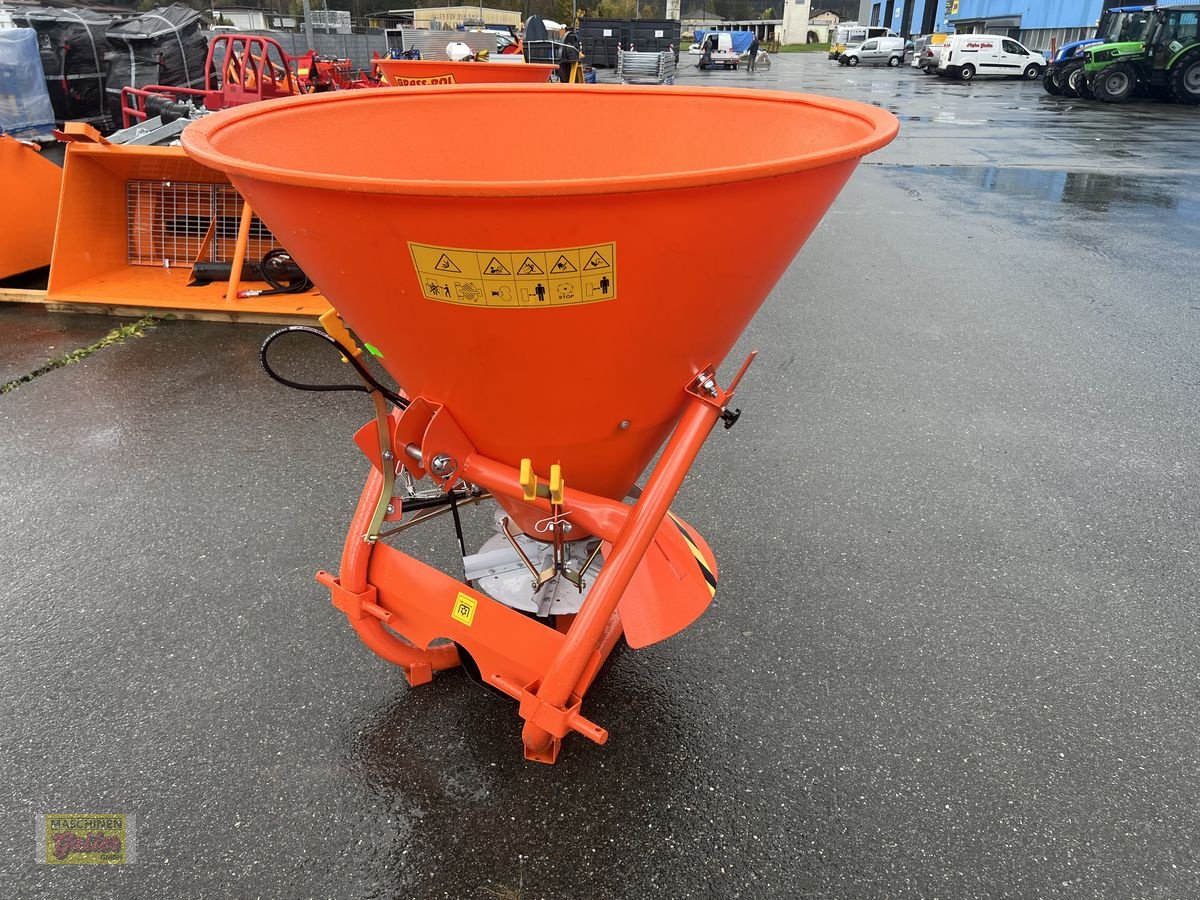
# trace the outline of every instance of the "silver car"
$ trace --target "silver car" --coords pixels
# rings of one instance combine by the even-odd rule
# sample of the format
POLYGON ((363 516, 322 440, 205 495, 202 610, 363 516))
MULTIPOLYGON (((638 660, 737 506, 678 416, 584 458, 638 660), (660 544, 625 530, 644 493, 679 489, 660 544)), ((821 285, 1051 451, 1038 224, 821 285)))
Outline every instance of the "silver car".
POLYGON ((866 65, 885 65, 895 68, 904 62, 906 53, 906 43, 902 37, 877 37, 847 48, 840 56, 838 60, 840 64, 849 66, 866 65))

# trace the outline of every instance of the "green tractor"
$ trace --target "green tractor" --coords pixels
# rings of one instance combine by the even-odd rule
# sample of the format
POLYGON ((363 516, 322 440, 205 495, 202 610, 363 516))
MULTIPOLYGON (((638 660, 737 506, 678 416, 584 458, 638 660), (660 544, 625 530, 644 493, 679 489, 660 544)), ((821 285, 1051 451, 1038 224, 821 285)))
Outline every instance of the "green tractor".
POLYGON ((1184 104, 1200 104, 1200 4, 1156 9, 1142 40, 1095 45, 1086 48, 1084 71, 1088 92, 1098 100, 1116 103, 1128 101, 1141 89, 1153 96, 1173 99, 1184 104))
POLYGON ((1085 52, 1088 47, 1095 45, 1142 40, 1153 17, 1154 4, 1146 5, 1109 8, 1103 11, 1094 36, 1059 47, 1056 53, 1044 72, 1043 87, 1049 94, 1070 97, 1082 96, 1089 98, 1084 77, 1085 52))

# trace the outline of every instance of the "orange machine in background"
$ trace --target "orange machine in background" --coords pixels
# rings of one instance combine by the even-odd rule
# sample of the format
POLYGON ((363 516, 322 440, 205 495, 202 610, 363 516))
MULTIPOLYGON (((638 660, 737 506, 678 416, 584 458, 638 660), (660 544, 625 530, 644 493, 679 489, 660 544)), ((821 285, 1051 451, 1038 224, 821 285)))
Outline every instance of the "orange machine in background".
POLYGON ((225 174, 294 255, 369 350, 404 388, 401 395, 377 384, 336 322, 328 323, 369 387, 376 415, 355 437, 373 467, 345 542, 340 574, 317 575, 370 649, 403 667, 412 685, 460 662, 488 685, 518 701, 527 758, 552 763, 569 731, 603 744, 608 733, 581 710, 584 695, 618 639, 640 648, 678 632, 703 612, 717 590, 715 557, 699 534, 668 507, 715 423, 737 421, 729 400, 750 359, 730 379, 717 378, 720 363, 864 155, 890 142, 899 128, 893 115, 868 105, 788 93, 626 86, 490 85, 365 92, 287 100, 218 113, 188 128, 183 143, 193 158, 225 174), (494 499, 496 531, 475 553, 464 552, 463 574, 446 574, 388 544, 386 539, 431 514, 494 499), (471 129, 498 112, 517 122, 554 123, 554 133, 629 135, 616 154, 610 142, 537 139, 496 142, 475 139, 471 129), (381 153, 343 153, 340 134, 369 134, 381 153), (711 217, 712 210, 787 210, 765 228, 754 214, 711 217), (701 140, 667 122, 722 121, 701 140), (663 452, 642 489, 634 483, 660 448, 663 452), (310 139, 279 143, 280 128, 310 139))
POLYGON ((10 223, 0 244, 0 279, 50 265, 62 171, 57 165, 44 157, 35 146, 0 134, 0 171, 4 188, 4 202, 10 217, 10 223))
POLYGON ((274 38, 222 33, 210 42, 203 90, 155 85, 121 91, 125 129, 107 139, 88 127, 69 123, 61 137, 68 142, 46 301, 54 303, 97 305, 111 311, 157 309, 181 315, 263 318, 319 315, 329 307, 321 296, 306 288, 300 272, 293 283, 262 284, 267 261, 287 258, 286 251, 246 204, 224 175, 190 159, 180 148, 156 142, 175 140, 188 122, 214 110, 271 101, 301 93, 335 88, 322 59, 311 53, 297 61, 287 56, 274 38), (239 291, 243 279, 257 283, 239 291))
POLYGON ((252 215, 224 174, 195 162, 179 147, 146 147, 82 141, 69 145, 64 170, 60 213, 46 298, 48 302, 162 309, 186 313, 222 313, 236 319, 239 315, 318 316, 329 307, 320 295, 309 292, 239 298, 230 294, 227 274, 200 284, 193 273, 196 263, 227 263, 237 260, 239 236, 245 233, 242 261, 256 262, 279 245, 274 236, 252 215))
POLYGON ((558 65, 536 63, 462 62, 429 59, 425 60, 387 59, 381 58, 373 61, 373 66, 379 70, 383 84, 389 86, 502 83, 533 83, 549 81, 551 76, 559 71, 558 65))

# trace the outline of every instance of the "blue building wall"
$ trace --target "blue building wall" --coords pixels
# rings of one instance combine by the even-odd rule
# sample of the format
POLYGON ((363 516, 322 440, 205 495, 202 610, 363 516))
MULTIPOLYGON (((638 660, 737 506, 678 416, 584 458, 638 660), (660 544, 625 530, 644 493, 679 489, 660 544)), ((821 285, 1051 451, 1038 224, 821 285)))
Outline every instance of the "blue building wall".
POLYGON ((1103 0, 959 0, 958 14, 950 16, 950 21, 989 18, 1020 17, 1022 30, 1071 28, 1091 26, 1097 22, 1103 7, 1103 0))
MULTIPOLYGON (((945 0, 912 0, 912 9, 911 22, 908 33, 913 35, 923 33, 922 25, 928 6, 936 7, 933 32, 943 32, 949 30, 945 11, 946 5, 945 0)), ((902 33, 904 13, 904 0, 897 0, 891 22, 885 24, 898 34, 902 33)))
MULTIPOLYGON (((957 13, 947 14, 945 9, 952 5, 944 0, 895 0, 890 21, 880 21, 887 0, 871 0, 872 17, 865 20, 880 23, 906 36, 921 34, 926 8, 936 6, 933 31, 953 31, 955 21, 1019 19, 1021 34, 1056 33, 1060 43, 1069 37, 1076 38, 1084 35, 1069 36, 1062 33, 1068 30, 1090 31, 1098 21, 1104 6, 1104 0, 959 0, 957 13), (905 5, 912 6, 911 23, 906 33, 903 29, 905 5)), ((1159 6, 1179 5, 1190 0, 1159 0, 1159 6)), ((1149 4, 1154 0, 1125 0, 1120 5, 1132 5, 1142 2, 1149 4)))
MULTIPOLYGON (((927 32, 946 32, 952 30, 946 11, 947 5, 946 0, 906 0, 913 7, 907 32, 903 31, 904 20, 905 0, 896 0, 891 21, 880 23, 905 36, 922 34, 927 32), (932 29, 922 28, 928 8, 934 9, 932 29)), ((874 5, 882 9, 886 8, 885 3, 875 0, 874 5)))

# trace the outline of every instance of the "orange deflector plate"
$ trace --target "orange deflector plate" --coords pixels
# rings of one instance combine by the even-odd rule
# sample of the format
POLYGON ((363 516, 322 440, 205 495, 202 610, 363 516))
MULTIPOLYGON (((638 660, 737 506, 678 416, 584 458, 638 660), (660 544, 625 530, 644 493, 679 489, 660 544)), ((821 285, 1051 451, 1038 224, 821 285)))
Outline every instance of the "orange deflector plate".
POLYGON ((541 472, 558 463, 572 488, 622 499, 685 408, 685 387, 703 367, 720 363, 845 183, 860 157, 892 140, 898 121, 886 110, 851 102, 785 92, 556 84, 411 87, 286 99, 224 111, 189 125, 181 138, 189 155, 227 176, 358 335, 383 353, 383 363, 408 393, 443 403, 480 453, 514 467, 527 456, 541 472), (521 124, 514 136, 492 141, 487 134, 496 120, 521 124), (370 136, 349 152, 346 134, 370 136))

